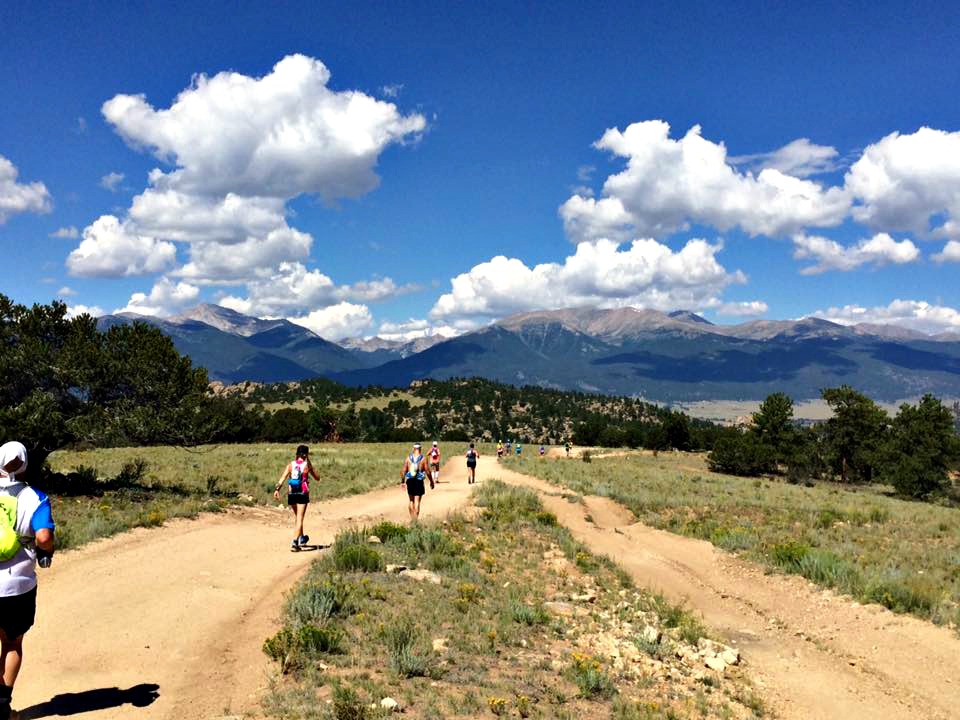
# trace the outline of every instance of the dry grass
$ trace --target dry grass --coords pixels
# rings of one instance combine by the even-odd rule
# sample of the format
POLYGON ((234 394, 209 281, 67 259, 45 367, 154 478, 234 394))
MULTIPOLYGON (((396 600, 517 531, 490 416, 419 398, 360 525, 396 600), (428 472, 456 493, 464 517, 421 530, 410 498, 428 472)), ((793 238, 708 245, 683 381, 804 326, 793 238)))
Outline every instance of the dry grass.
POLYGON ((568 488, 576 493, 608 496, 624 504, 648 525, 699 538, 784 571, 800 574, 822 585, 834 587, 864 602, 878 602, 898 612, 907 612, 941 623, 957 623, 960 604, 960 510, 890 497, 886 487, 855 488, 825 483, 812 487, 790 485, 780 480, 739 478, 709 472, 701 455, 662 452, 658 457, 637 454, 599 459, 587 464, 578 460, 538 462, 528 458, 510 461, 513 468, 568 488))
POLYGON ((730 676, 709 676, 682 664, 668 648, 680 625, 696 626, 692 618, 654 596, 624 584, 625 578, 610 561, 591 555, 546 513, 533 493, 498 483, 481 485, 476 500, 484 512, 472 520, 457 515, 441 525, 407 528, 388 524, 342 533, 330 553, 313 565, 308 576, 288 597, 284 631, 268 641, 265 650, 290 672, 279 679, 264 703, 269 716, 281 718, 380 718, 389 715, 378 708, 382 698, 394 698, 408 718, 468 718, 498 716, 546 718, 616 717, 639 718, 751 717, 754 712, 734 698, 749 695, 747 683, 735 668, 730 676), (358 547, 382 556, 382 562, 429 568, 438 574, 442 583, 419 582, 377 570, 382 563, 364 563, 365 572, 340 572, 341 559, 358 547), (664 626, 664 643, 647 654, 633 642, 633 628, 643 621, 664 626), (548 610, 550 601, 566 598, 573 614, 562 617, 548 610), (313 638, 339 638, 334 652, 316 652, 313 638), (629 661, 615 660, 608 650, 626 645, 632 650, 629 661), (317 629, 305 631, 310 643, 296 640, 304 624, 317 629), (569 599, 587 591, 596 595, 593 601, 569 599), (384 544, 367 545, 368 534, 375 532, 384 544))
MULTIPOLYGON (((68 476, 51 488, 60 547, 71 547, 134 527, 160 525, 168 518, 193 516, 202 511, 217 511, 231 504, 271 504, 273 489, 286 463, 293 458, 295 446, 272 444, 206 446, 190 450, 174 447, 113 448, 79 452, 58 451, 49 458, 50 469, 68 476)), ((312 446, 311 458, 322 480, 311 485, 311 498, 319 500, 357 494, 396 483, 407 446, 403 444, 320 444, 312 446)))

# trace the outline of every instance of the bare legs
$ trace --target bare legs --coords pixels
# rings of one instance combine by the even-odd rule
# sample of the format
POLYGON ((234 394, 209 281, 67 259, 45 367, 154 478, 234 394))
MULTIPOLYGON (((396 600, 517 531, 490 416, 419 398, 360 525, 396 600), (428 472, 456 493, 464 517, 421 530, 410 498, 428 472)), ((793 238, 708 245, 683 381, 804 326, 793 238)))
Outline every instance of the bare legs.
POLYGON ((23 651, 22 647, 23 635, 11 640, 4 632, 0 630, 0 671, 2 671, 2 682, 0 682, 0 718, 5 719, 10 716, 10 710, 12 692, 22 661, 23 651))
POLYGON ((306 504, 296 504, 290 506, 291 509, 294 515, 295 525, 295 533, 294 540, 299 542, 299 538, 304 534, 303 530, 305 513, 307 506, 306 504))
POLYGON ((408 510, 411 522, 416 522, 419 518, 422 496, 414 496, 409 498, 408 510))

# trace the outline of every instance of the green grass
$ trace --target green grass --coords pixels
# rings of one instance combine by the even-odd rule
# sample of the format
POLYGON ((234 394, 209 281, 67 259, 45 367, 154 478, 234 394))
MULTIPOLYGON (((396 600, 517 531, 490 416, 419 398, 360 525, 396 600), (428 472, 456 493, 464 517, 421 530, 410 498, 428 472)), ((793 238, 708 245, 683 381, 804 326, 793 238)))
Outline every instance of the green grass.
POLYGON ((587 464, 577 461, 540 462, 526 458, 508 461, 513 469, 539 477, 582 495, 596 494, 611 497, 628 507, 642 523, 705 540, 751 559, 838 590, 864 602, 877 602, 897 612, 905 612, 939 623, 957 623, 960 614, 960 509, 891 498, 886 487, 852 487, 823 483, 812 487, 794 486, 778 480, 741 478, 708 472, 702 455, 663 453, 656 457, 638 454, 599 459, 587 464))
POLYGON ((404 716, 416 718, 521 717, 545 718, 634 717, 625 702, 642 702, 663 712, 642 717, 744 717, 744 708, 730 698, 747 691, 744 679, 735 675, 718 678, 707 694, 692 676, 669 681, 669 697, 641 671, 633 672, 589 651, 597 634, 620 629, 627 644, 641 621, 663 626, 663 640, 656 650, 665 663, 679 664, 673 643, 688 639, 688 628, 701 627, 691 614, 654 595, 631 587, 611 561, 591 555, 566 529, 542 520, 546 514, 534 493, 495 482, 482 483, 475 492, 475 504, 483 509, 478 517, 451 516, 443 523, 404 527, 389 523, 341 531, 330 551, 312 564, 304 580, 293 589, 285 604, 282 630, 263 647, 284 674, 263 702, 267 716, 282 718, 384 717, 377 704, 387 696, 401 702, 404 716), (337 549, 371 549, 387 562, 436 569, 441 583, 420 582, 364 567, 344 570, 337 549), (550 613, 547 602, 579 592, 586 584, 596 588, 596 601, 580 606, 587 611, 566 617, 550 613), (318 693, 328 693, 332 687, 332 707, 317 709, 318 693), (544 563, 558 554, 567 561, 562 568, 544 563), (382 544, 364 544, 371 533, 381 538, 382 544), (708 713, 691 710, 696 702, 708 713))
MULTIPOLYGON (((58 451, 49 458, 50 469, 65 476, 56 478, 49 490, 57 523, 58 546, 63 549, 73 547, 135 527, 156 526, 175 517, 193 517, 203 511, 219 511, 231 504, 274 505, 273 490, 284 467, 293 457, 295 446, 274 444, 204 446, 190 449, 171 447, 115 448, 84 451, 58 451)), ((311 500, 321 500, 357 494, 397 483, 407 444, 312 444, 310 457, 322 480, 311 484, 311 500)))

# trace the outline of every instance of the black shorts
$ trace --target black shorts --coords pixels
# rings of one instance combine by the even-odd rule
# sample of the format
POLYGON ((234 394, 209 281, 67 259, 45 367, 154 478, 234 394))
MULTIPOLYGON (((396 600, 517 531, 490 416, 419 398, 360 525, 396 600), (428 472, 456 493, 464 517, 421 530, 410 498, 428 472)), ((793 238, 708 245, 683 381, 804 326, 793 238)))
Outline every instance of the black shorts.
POLYGON ((25 634, 34 625, 36 610, 37 587, 20 595, 5 597, 0 595, 0 627, 8 639, 13 640, 25 634))
POLYGON ((424 480, 420 478, 414 478, 412 479, 406 479, 406 484, 408 496, 412 499, 416 497, 422 497, 425 493, 425 487, 424 480))
POLYGON ((475 469, 477 464, 475 460, 473 461, 467 461, 467 467, 470 469, 475 469))
POLYGON ((309 497, 309 493, 294 493, 292 492, 288 494, 288 505, 292 506, 300 504, 309 504, 310 500, 309 497))

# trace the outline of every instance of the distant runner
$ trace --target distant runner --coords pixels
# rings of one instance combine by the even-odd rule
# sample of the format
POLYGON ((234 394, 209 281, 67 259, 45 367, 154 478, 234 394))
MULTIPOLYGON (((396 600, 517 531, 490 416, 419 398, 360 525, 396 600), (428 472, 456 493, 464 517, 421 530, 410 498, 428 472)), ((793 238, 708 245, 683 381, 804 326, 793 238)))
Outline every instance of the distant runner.
POLYGON ((287 501, 294 515, 295 523, 295 534, 291 546, 291 551, 299 551, 309 542, 309 536, 304 534, 304 519, 309 499, 309 480, 311 476, 319 482, 319 477, 309 460, 309 448, 305 444, 297 447, 295 460, 289 463, 285 468, 275 488, 274 497, 279 500, 280 496, 280 488, 287 482, 287 501))
POLYGON ((433 490, 436 482, 439 482, 440 467, 441 461, 441 455, 437 441, 433 441, 431 449, 429 453, 430 477, 430 486, 433 490))
POLYGON ((541 444, 539 447, 539 454, 542 458, 544 456, 546 451, 544 445, 541 444))
POLYGON ((522 448, 521 444, 519 441, 516 445, 515 450, 516 456, 519 457, 521 456, 522 448))
POLYGON ((566 457, 569 458, 571 449, 571 445, 569 441, 565 441, 565 447, 566 457))
POLYGON ((497 455, 498 461, 503 458, 504 452, 504 446, 502 441, 499 441, 497 445, 497 455))
POLYGON ((471 442, 465 456, 466 456, 466 463, 468 470, 468 484, 473 484, 477 481, 475 477, 477 461, 479 454, 475 448, 475 444, 471 442))
POLYGON ((0 720, 18 716, 11 709, 13 691, 23 658, 23 638, 35 621, 37 593, 36 563, 49 568, 54 549, 54 529, 49 500, 46 495, 16 480, 16 475, 27 468, 27 454, 24 446, 17 442, 9 442, 0 447, 0 675, 0 720))
POLYGON ((427 461, 421 451, 421 443, 416 443, 413 447, 413 451, 406 457, 401 476, 401 484, 405 484, 409 501, 408 511, 412 522, 417 521, 419 517, 422 498, 425 493, 425 481, 428 472, 427 461))

